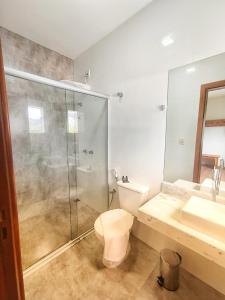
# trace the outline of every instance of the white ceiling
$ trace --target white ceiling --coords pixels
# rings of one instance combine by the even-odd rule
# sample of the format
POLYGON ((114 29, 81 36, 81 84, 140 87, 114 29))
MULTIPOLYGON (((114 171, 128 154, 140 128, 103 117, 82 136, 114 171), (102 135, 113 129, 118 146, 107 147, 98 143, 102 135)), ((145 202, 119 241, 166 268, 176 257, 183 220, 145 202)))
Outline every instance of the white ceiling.
POLYGON ((75 58, 94 44, 100 40, 153 0, 0 0, 0 25, 40 44, 54 50, 71 58, 75 58))

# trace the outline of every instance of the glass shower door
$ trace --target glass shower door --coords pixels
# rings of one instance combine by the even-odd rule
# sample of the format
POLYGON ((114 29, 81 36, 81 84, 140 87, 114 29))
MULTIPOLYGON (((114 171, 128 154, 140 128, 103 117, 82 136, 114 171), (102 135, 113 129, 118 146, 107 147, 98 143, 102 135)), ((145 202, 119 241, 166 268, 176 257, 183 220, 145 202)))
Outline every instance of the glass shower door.
POLYGON ((77 203, 78 221, 78 233, 81 234, 93 227, 95 221, 99 214, 107 209, 108 205, 108 129, 107 125, 108 113, 108 104, 106 99, 96 97, 88 95, 76 93, 76 105, 78 113, 78 129, 80 129, 77 134, 78 138, 77 161, 78 159, 77 174, 77 183, 78 199, 81 200, 77 203))
POLYGON ((17 202, 18 209, 23 270, 27 268, 66 243, 91 229, 97 216, 108 208, 108 159, 107 155, 108 149, 107 125, 108 113, 108 104, 106 99, 70 91, 12 76, 7 75, 7 87, 15 178, 16 182, 17 202))
POLYGON ((68 128, 69 141, 68 142, 69 160, 74 162, 75 167, 70 169, 70 180, 71 212, 72 236, 75 237, 84 233, 92 228, 96 219, 101 212, 107 210, 108 204, 108 116, 108 104, 106 99, 79 93, 67 91, 68 128))
POLYGON ((67 147, 67 121, 65 95, 64 90, 11 76, 7 76, 7 90, 9 106, 10 122, 12 142, 15 179, 16 179, 17 203, 18 208, 21 246, 23 269, 25 269, 67 242, 71 239, 70 209, 69 194, 67 147))

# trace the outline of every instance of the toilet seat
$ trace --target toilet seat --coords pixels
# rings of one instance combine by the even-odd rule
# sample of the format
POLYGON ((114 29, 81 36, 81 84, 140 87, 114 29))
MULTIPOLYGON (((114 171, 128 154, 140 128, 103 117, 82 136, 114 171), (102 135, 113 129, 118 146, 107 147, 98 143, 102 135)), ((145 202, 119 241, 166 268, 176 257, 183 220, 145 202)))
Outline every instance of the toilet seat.
POLYGON ((118 236, 122 235, 128 231, 129 231, 132 226, 133 222, 133 216, 129 213, 126 211, 122 209, 114 209, 105 212, 100 215, 96 220, 94 226, 95 231, 98 237, 99 236, 102 240, 104 238, 104 234, 107 235, 105 234, 112 236, 118 236), (103 226, 101 218, 104 214, 104 217, 107 217, 108 221, 110 224, 110 229, 108 226, 108 232, 106 232, 106 230, 103 226))

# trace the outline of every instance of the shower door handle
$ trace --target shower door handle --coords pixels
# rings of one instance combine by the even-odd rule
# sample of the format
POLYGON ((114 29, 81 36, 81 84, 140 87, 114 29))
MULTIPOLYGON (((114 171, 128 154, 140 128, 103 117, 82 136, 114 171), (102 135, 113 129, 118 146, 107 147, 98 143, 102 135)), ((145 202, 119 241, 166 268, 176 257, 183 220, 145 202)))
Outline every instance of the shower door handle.
POLYGON ((73 200, 75 201, 74 202, 78 203, 78 202, 82 201, 81 200, 77 198, 73 200))

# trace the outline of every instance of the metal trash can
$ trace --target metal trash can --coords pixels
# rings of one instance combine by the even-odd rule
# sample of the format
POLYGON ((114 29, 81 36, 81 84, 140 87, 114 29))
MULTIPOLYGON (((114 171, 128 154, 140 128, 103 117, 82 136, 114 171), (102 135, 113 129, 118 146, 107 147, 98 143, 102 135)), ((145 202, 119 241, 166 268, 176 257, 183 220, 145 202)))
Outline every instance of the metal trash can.
POLYGON ((157 281, 160 286, 162 286, 168 290, 173 291, 177 290, 179 286, 179 267, 181 263, 181 256, 176 252, 169 249, 163 249, 160 253, 160 276, 158 276, 158 280, 157 281))

